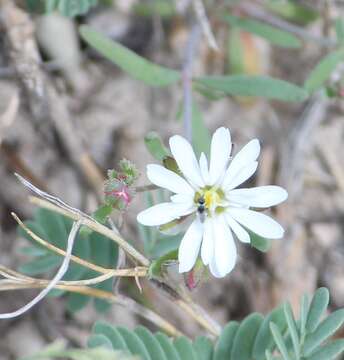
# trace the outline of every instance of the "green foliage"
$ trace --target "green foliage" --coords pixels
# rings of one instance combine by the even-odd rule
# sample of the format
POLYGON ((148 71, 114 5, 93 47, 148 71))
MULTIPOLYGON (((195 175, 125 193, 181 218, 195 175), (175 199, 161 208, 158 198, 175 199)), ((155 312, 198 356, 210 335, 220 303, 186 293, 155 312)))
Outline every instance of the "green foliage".
POLYGON ((179 337, 173 341, 164 334, 160 333, 153 334, 147 329, 141 326, 132 331, 122 327, 118 327, 102 322, 98 322, 93 326, 92 336, 97 335, 102 335, 108 338, 114 350, 119 350, 126 351, 131 354, 140 356, 144 360, 211 360, 212 358, 213 346, 209 339, 202 337, 197 338, 193 343, 185 337, 179 337))
POLYGON ((228 41, 228 59, 229 67, 228 72, 235 74, 240 74, 245 72, 244 57, 244 52, 241 35, 242 31, 235 27, 230 30, 228 41))
POLYGON ((136 79, 140 80, 147 84, 147 85, 159 87, 170 85, 177 82, 181 76, 179 72, 169 69, 153 63, 138 55, 129 49, 117 42, 111 40, 105 36, 87 26, 80 26, 80 34, 84 40, 106 58, 115 64, 124 71, 136 79))
POLYGON ((286 48, 300 48, 302 44, 300 40, 295 36, 286 31, 281 30, 274 27, 258 21, 246 18, 241 18, 231 15, 225 15, 224 20, 234 27, 236 27, 261 37, 275 45, 286 48))
POLYGON ((169 0, 156 0, 153 2, 143 2, 135 4, 133 9, 134 11, 137 15, 149 17, 158 15, 162 17, 163 18, 169 18, 177 14, 176 8, 174 3, 169 0))
POLYGON ((325 288, 322 288, 318 289, 313 298, 311 302, 310 307, 308 311, 306 325, 306 329, 308 332, 312 332, 316 330, 321 320, 321 318, 327 307, 329 303, 329 293, 327 289, 325 288))
POLYGON ((316 66, 311 72, 304 84, 305 89, 310 92, 313 92, 321 88, 328 79, 333 71, 337 66, 337 65, 343 61, 344 57, 344 49, 339 49, 325 56, 316 66))
POLYGON ((273 337, 278 349, 282 356, 283 360, 296 360, 307 359, 327 360, 332 359, 344 351, 344 341, 336 341, 328 342, 328 339, 344 324, 344 309, 337 311, 330 315, 321 322, 322 317, 326 310, 329 302, 329 294, 327 288, 319 288, 316 292, 310 304, 307 297, 303 298, 301 306, 301 320, 296 322, 290 306, 287 302, 283 307, 284 313, 287 323, 287 336, 285 336, 275 323, 271 320, 270 325, 273 337))
POLYGON ((98 336, 94 341, 99 343, 103 342, 106 347, 110 342, 114 350, 124 350, 134 355, 139 355, 142 359, 149 360, 161 359, 182 360, 299 360, 328 360, 333 359, 344 351, 344 340, 327 341, 344 323, 344 309, 336 311, 321 322, 319 321, 328 303, 328 290, 321 288, 316 292, 310 305, 306 307, 307 297, 303 297, 301 316, 305 318, 296 321, 289 303, 286 303, 275 309, 265 317, 257 313, 250 314, 240 323, 232 321, 225 326, 215 344, 205 337, 198 337, 193 342, 183 336, 173 341, 161 333, 152 334, 149 330, 140 326, 133 331, 101 322, 95 323, 91 337, 98 336), (106 343, 100 335, 108 339, 106 343), (309 324, 310 328, 301 324, 309 324))
POLYGON ((337 18, 335 22, 335 27, 336 31, 337 39, 340 44, 343 44, 344 42, 344 19, 340 17, 341 18, 337 18))
POLYGON ((304 6, 298 2, 290 0, 284 1, 269 0, 265 0, 265 5, 268 9, 273 11, 280 16, 288 20, 303 24, 307 24, 312 22, 319 17, 319 13, 313 8, 304 6))
POLYGON ((165 264, 170 261, 176 261, 178 258, 178 250, 173 250, 153 261, 152 262, 149 268, 149 276, 153 278, 153 277, 157 278, 161 277, 163 269, 164 264, 165 264))
MULTIPOLYGON (((73 254, 83 259, 104 267, 115 267, 117 261, 118 251, 117 245, 109 239, 96 233, 90 232, 80 232, 75 242, 73 254)), ((44 209, 38 209, 35 214, 33 221, 26 221, 25 224, 36 234, 46 241, 61 249, 65 250, 68 236, 72 226, 71 220, 57 213, 44 209)), ((53 270, 55 271, 62 261, 62 257, 58 255, 50 250, 35 242, 23 229, 19 228, 19 233, 25 238, 33 244, 32 249, 36 249, 36 251, 30 251, 31 260, 27 263, 21 266, 19 270, 29 275, 35 275, 44 274, 53 270)), ((72 262, 63 280, 77 280, 86 279, 98 276, 99 274, 72 262)), ((89 302, 90 298, 84 295, 71 293, 67 293, 67 309, 72 312, 80 310, 89 302)), ((104 300, 96 299, 95 303, 97 310, 104 310, 110 305, 104 300)), ((112 280, 110 279, 96 286, 111 292, 112 286, 112 280)), ((49 294, 57 296, 61 296, 64 292, 60 290, 54 290, 49 294)))
POLYGON ((86 14, 90 9, 98 4, 98 0, 26 0, 26 5, 29 11, 44 14, 56 11, 60 12, 63 15, 69 17, 74 17, 80 15, 86 14))
POLYGON ((170 153, 163 143, 158 133, 152 131, 147 134, 144 139, 145 144, 147 148, 150 153, 156 160, 161 161, 168 156, 170 156, 170 153))
POLYGON ((308 97, 308 92, 294 84, 278 79, 273 78, 266 76, 233 75, 232 75, 230 76, 207 76, 195 78, 195 82, 207 88, 223 92, 227 95, 264 97, 270 99, 292 102, 305 101, 308 97))
POLYGON ((121 351, 113 351, 112 349, 108 349, 104 346, 90 349, 66 349, 64 344, 61 342, 57 342, 34 354, 34 355, 21 358, 20 360, 37 360, 42 359, 42 360, 60 358, 75 360, 136 360, 140 360, 138 357, 129 355, 121 351))
POLYGON ((203 151, 207 155, 209 155, 210 145, 211 141, 211 137, 208 129, 205 125, 203 117, 201 112, 195 101, 193 101, 192 110, 192 144, 196 154, 199 156, 203 151))
POLYGON ((250 238, 250 242, 251 246, 262 252, 267 252, 271 247, 272 241, 269 239, 264 238, 250 231, 249 230, 250 238))

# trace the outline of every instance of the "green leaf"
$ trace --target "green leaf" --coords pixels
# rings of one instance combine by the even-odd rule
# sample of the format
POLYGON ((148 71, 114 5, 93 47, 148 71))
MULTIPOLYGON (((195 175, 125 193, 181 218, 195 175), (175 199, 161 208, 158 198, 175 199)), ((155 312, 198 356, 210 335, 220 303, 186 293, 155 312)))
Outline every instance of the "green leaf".
POLYGON ((309 309, 309 305, 310 305, 309 301, 309 297, 306 293, 305 296, 304 294, 301 301, 300 320, 300 333, 303 337, 306 331, 306 325, 309 309))
POLYGON ((60 248, 64 249, 67 243, 68 233, 62 216, 52 211, 40 208, 35 212, 35 218, 36 222, 40 224, 40 225, 44 231, 45 236, 43 238, 47 241, 60 248))
MULTIPOLYGON (((112 304, 108 301, 103 299, 95 298, 94 301, 94 306, 96 310, 100 313, 103 313, 107 311, 111 308, 112 304)), ((105 291, 112 292, 113 290, 113 279, 109 279, 107 280, 102 282, 96 285, 95 288, 105 291)))
POLYGON ((249 230, 250 238, 250 242, 251 246, 259 250, 260 251, 265 253, 266 252, 271 248, 272 241, 269 239, 264 238, 250 231, 249 230))
POLYGON ((330 315, 319 325, 315 331, 307 336, 303 348, 304 356, 308 356, 323 342, 332 335, 343 325, 344 321, 344 309, 341 309, 334 312, 330 315))
MULTIPOLYGON (((44 228, 39 223, 34 221, 29 220, 24 222, 25 225, 35 234, 45 240, 47 240, 46 237, 46 233, 45 235, 44 228)), ((25 230, 18 226, 17 231, 18 235, 24 238, 34 245, 34 246, 43 250, 47 252, 49 251, 46 247, 35 241, 25 230)))
POLYGON ((343 44, 344 40, 344 18, 338 17, 335 22, 335 26, 337 38, 339 43, 343 44))
POLYGON ((344 339, 338 339, 340 340, 335 340, 323 346, 317 351, 312 355, 306 358, 308 360, 331 360, 336 358, 336 357, 344 352, 344 339))
POLYGON ((195 352, 196 352, 197 356, 197 360, 212 360, 213 352, 213 343, 207 338, 203 336, 199 336, 201 337, 197 337, 193 344, 195 352))
POLYGON ((291 337, 293 345, 296 360, 300 360, 300 341, 295 320, 290 304, 288 302, 284 304, 284 312, 287 322, 289 333, 291 337))
POLYGON ((190 340, 183 336, 178 338, 174 341, 174 346, 175 346, 178 352, 181 359, 182 360, 197 360, 197 356, 192 346, 192 344, 190 340))
POLYGON ((217 91, 219 90, 209 88, 199 83, 194 82, 193 86, 193 90, 197 91, 199 93, 206 98, 211 101, 216 101, 225 97, 225 95, 223 92, 217 91))
POLYGON ((241 18, 231 15, 225 15, 223 19, 231 25, 252 33, 265 39, 273 44, 286 48, 300 48, 302 44, 300 40, 295 36, 286 31, 278 29, 275 27, 266 24, 262 22, 250 19, 241 18))
POLYGON ((295 21, 301 24, 307 24, 312 22, 319 17, 319 13, 309 6, 305 6, 296 2, 292 1, 282 1, 284 2, 273 0, 265 0, 265 6, 269 9, 273 11, 282 17, 292 21, 295 21))
POLYGON ((29 256, 37 257, 47 255, 47 251, 43 248, 38 247, 34 246, 26 246, 28 247, 23 247, 19 249, 19 252, 24 255, 29 256))
POLYGON ((85 14, 92 6, 96 5, 96 1, 95 3, 94 0, 58 0, 58 9, 61 14, 68 17, 74 17, 76 16, 85 14))
POLYGON ((92 334, 88 340, 87 345, 90 348, 95 348, 102 347, 111 350, 113 349, 112 345, 109 339, 105 336, 101 334, 94 334, 93 336, 92 334))
POLYGON ((130 352, 134 355, 139 355, 141 356, 143 360, 150 360, 150 356, 144 344, 140 338, 139 337, 139 336, 134 333, 123 327, 117 327, 117 329, 122 336, 125 341, 130 352))
POLYGON ((95 212, 94 212, 92 217, 97 221, 101 223, 101 224, 105 224, 106 221, 108 216, 110 215, 113 209, 112 206, 108 205, 103 205, 99 207, 98 208, 95 212))
POLYGON ((104 336, 111 342, 113 349, 118 350, 128 350, 127 345, 123 337, 117 329, 109 324, 104 322, 99 321, 94 324, 92 331, 93 334, 103 335, 104 336))
POLYGON ((160 344, 157 340, 152 334, 151 332, 144 327, 140 326, 135 329, 135 332, 140 338, 144 344, 149 353, 150 357, 151 360, 168 360, 160 344))
POLYGON ((162 348, 163 349, 167 359, 170 360, 182 360, 178 353, 176 349, 173 345, 171 339, 170 339, 164 334, 160 332, 157 332, 155 336, 157 340, 160 344, 162 348))
POLYGON ((168 236, 158 237, 150 253, 152 258, 158 258, 178 249, 180 244, 182 235, 178 234, 180 235, 172 236, 168 236))
POLYGON ((147 148, 150 153, 156 160, 161 161, 166 157, 171 155, 169 151, 164 145, 159 135, 155 132, 150 132, 145 136, 144 141, 147 148))
POLYGON ((272 322, 270 324, 270 329, 273 336, 275 342, 284 360, 291 360, 291 358, 290 358, 282 335, 278 327, 272 322))
POLYGON ((272 350, 274 345, 273 337, 271 337, 270 326, 270 322, 273 322, 280 330, 283 333, 287 326, 286 320, 284 314, 283 306, 280 306, 272 311, 268 316, 266 316, 258 332, 256 337, 255 342, 253 349, 253 356, 255 359, 259 359, 263 358, 265 354, 265 350, 272 350))
POLYGON ((150 277, 157 277, 157 278, 161 277, 163 271, 162 266, 167 262, 173 260, 177 260, 178 258, 178 250, 174 250, 157 259, 151 262, 151 264, 148 271, 150 277))
POLYGON ((69 295, 68 293, 67 309, 70 313, 74 313, 80 310, 85 307, 88 303, 90 299, 88 296, 76 293, 70 293, 69 295))
POLYGON ((231 321, 224 328, 221 333, 218 341, 215 348, 214 355, 214 360, 226 360, 230 359, 230 356, 235 336, 236 333, 239 327, 239 325, 237 322, 231 321))
POLYGON ((92 257, 92 261, 96 264, 100 266, 107 267, 115 267, 117 263, 118 253, 118 246, 111 240, 100 234, 93 232, 89 237, 90 241, 90 245, 92 257))
POLYGON ((263 321, 263 315, 256 313, 251 314, 243 320, 238 329, 235 336, 231 352, 231 359, 240 360, 249 360, 252 356, 255 339, 259 329, 263 321))
POLYGON ((292 102, 297 102, 306 100, 308 96, 308 92, 305 90, 291 83, 278 79, 273 78, 266 76, 233 75, 232 75, 230 76, 208 76, 195 78, 194 81, 215 90, 223 91, 226 95, 247 96, 253 96, 292 102))
POLYGON ((92 349, 81 349, 59 350, 55 350, 43 351, 36 354, 32 356, 21 358, 21 360, 36 360, 40 359, 45 360, 48 358, 53 358, 79 360, 137 360, 141 360, 139 358, 131 356, 121 352, 115 351, 100 347, 92 349))
POLYGON ((210 144, 211 142, 211 137, 210 133, 208 129, 205 125, 203 117, 195 101, 193 101, 192 108, 192 144, 196 154, 199 156, 203 151, 207 155, 209 155, 210 144))
POLYGON ((70 349, 66 350, 65 342, 58 341, 46 347, 37 353, 33 355, 20 358, 20 360, 36 360, 41 359, 43 360, 55 358, 59 358, 77 360, 140 360, 139 358, 120 351, 115 351, 100 347, 91 349, 70 349))
POLYGON ((48 254, 49 255, 42 256, 19 267, 19 271, 32 276, 48 272, 58 267, 61 263, 63 259, 62 257, 56 255, 48 254))
POLYGON ((325 288, 319 288, 315 293, 315 294, 310 305, 309 313, 308 314, 306 325, 306 331, 311 332, 315 331, 319 324, 321 320, 321 318, 327 307, 329 303, 329 293, 327 289, 325 288))
POLYGON ((80 33, 83 39, 105 57, 133 77, 151 86, 165 86, 170 85, 178 81, 181 76, 179 72, 157 65, 145 59, 117 42, 111 40, 94 30, 86 26, 80 26, 80 33))
POLYGON ((26 0, 26 4, 28 11, 36 13, 44 13, 45 7, 45 5, 44 0, 26 0))
POLYGON ((242 31, 236 28, 232 28, 230 32, 228 42, 228 53, 229 71, 233 74, 239 74, 245 72, 244 59, 244 52, 242 44, 241 37, 242 31))
POLYGON ((342 62, 344 58, 344 49, 340 49, 329 54, 322 59, 311 72, 304 84, 305 89, 310 92, 313 92, 321 88, 329 77, 338 64, 342 62))
POLYGON ((46 0, 45 3, 45 11, 46 13, 50 13, 54 11, 56 8, 58 4, 59 0, 46 0))
POLYGON ((177 13, 176 8, 174 4, 168 0, 156 0, 153 2, 149 3, 138 3, 134 5, 133 9, 136 14, 140 16, 152 17, 158 15, 163 18, 169 18, 173 16, 177 13))

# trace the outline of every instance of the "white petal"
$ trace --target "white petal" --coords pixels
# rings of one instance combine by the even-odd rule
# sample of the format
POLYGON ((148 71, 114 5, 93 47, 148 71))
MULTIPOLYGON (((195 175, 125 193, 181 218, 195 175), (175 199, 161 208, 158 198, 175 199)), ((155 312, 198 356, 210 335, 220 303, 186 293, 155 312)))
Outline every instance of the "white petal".
POLYGON ((197 219, 195 219, 186 232, 181 242, 178 253, 179 267, 179 272, 181 273, 190 271, 193 267, 197 259, 202 239, 203 231, 203 226, 200 221, 197 219))
POLYGON ((239 172, 243 168, 249 165, 257 159, 259 155, 260 151, 260 145, 258 139, 254 139, 244 146, 236 155, 231 162, 226 172, 223 183, 223 187, 226 187, 239 172))
POLYGON ((204 265, 208 265, 213 257, 214 247, 214 246, 213 223, 211 218, 207 218, 204 223, 204 228, 202 245, 201 250, 201 257, 204 264, 204 265))
POLYGON ((241 184, 247 180, 254 174, 256 170, 258 165, 258 161, 254 161, 239 170, 234 176, 229 175, 231 176, 226 177, 226 174, 223 184, 222 183, 223 190, 228 191, 233 189, 241 184), (226 179, 227 181, 226 183, 225 181, 226 179))
POLYGON ((248 232, 236 221, 227 213, 226 215, 225 213, 225 217, 228 224, 235 234, 238 239, 242 242, 245 243, 250 243, 250 236, 248 232))
POLYGON ((209 185, 210 181, 210 179, 208 167, 208 162, 205 154, 202 151, 199 162, 200 164, 200 168, 201 174, 205 184, 209 185))
POLYGON ((190 208, 189 204, 182 203, 178 204, 172 203, 162 203, 153 206, 141 212, 137 216, 137 221, 142 224, 148 226, 155 226, 165 224, 175 219, 185 215, 189 214, 195 210, 190 208))
POLYGON ((187 203, 191 206, 195 206, 196 209, 196 207, 194 204, 194 194, 190 195, 184 194, 174 194, 176 195, 172 195, 170 198, 173 203, 187 203))
POLYGON ((204 187, 204 182, 201 175, 199 165, 196 158, 193 150, 189 142, 179 135, 174 135, 176 136, 171 137, 169 142, 172 154, 175 159, 180 170, 183 174, 190 182, 196 186, 200 187, 204 187))
POLYGON ((215 218, 216 220, 216 224, 214 224, 214 237, 215 241, 213 263, 212 261, 210 269, 214 271, 213 275, 217 277, 223 277, 229 273, 233 269, 235 265, 237 256, 237 252, 233 237, 231 231, 228 226, 223 216, 219 216, 215 218))
POLYGON ((158 186, 169 190, 172 192, 177 193, 188 194, 192 194, 195 192, 192 188, 182 177, 178 175, 174 172, 167 169, 160 165, 152 164, 147 165, 147 176, 150 181, 154 184, 158 186))
POLYGON ((260 236, 271 239, 278 239, 283 237, 284 231, 281 225, 271 218, 270 217, 258 212, 246 209, 229 208, 229 214, 239 223, 255 233, 260 236))
POLYGON ((287 191, 281 187, 277 186, 262 186, 260 187, 236 189, 229 192, 229 196, 230 200, 240 204, 252 207, 256 207, 261 208, 273 206, 279 204, 287 199, 288 195, 287 191))
POLYGON ((221 278, 223 277, 217 268, 215 258, 215 256, 214 255, 209 264, 209 268, 212 275, 217 278, 221 278))
POLYGON ((228 164, 231 151, 231 139, 229 129, 222 127, 217 129, 212 138, 211 147, 211 152, 209 173, 210 177, 210 185, 214 185, 223 175, 228 164))

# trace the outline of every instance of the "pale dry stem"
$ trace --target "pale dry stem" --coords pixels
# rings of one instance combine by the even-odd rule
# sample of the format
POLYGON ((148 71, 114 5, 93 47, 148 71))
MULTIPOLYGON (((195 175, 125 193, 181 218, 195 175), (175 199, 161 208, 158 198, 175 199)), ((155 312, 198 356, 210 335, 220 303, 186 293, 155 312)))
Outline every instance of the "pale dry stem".
MULTIPOLYGON (((218 336, 220 332, 220 326, 213 321, 209 321, 209 316, 205 314, 205 310, 200 311, 200 307, 196 306, 190 299, 175 299, 174 303, 184 311, 211 334, 218 336)), ((38 198, 30 195, 29 200, 30 202, 40 207, 48 209, 61 214, 75 220, 78 218, 78 215, 70 211, 68 211, 48 202, 47 200, 38 198)), ((85 222, 84 225, 88 226, 93 230, 101 233, 106 236, 110 237, 111 234, 115 234, 111 230, 106 228, 108 230, 110 230, 105 233, 99 231, 103 231, 103 226, 97 223, 93 222, 85 222), (106 234, 110 233, 109 235, 106 234)), ((164 290, 163 286, 161 289, 164 290)))
MULTIPOLYGON (((74 255, 72 255, 71 260, 72 261, 87 268, 106 275, 108 276, 102 281, 112 277, 119 276, 126 277, 124 276, 133 277, 142 277, 147 275, 148 268, 144 267, 139 267, 131 269, 107 269, 89 262, 74 255)), ((20 220, 16 214, 12 212, 12 215, 19 225, 26 232, 36 241, 45 247, 59 255, 63 256, 67 255, 65 251, 56 247, 50 243, 44 240, 37 235, 33 232, 20 220)))
MULTIPOLYGON (((71 292, 106 300, 113 304, 116 304, 124 307, 146 319, 158 327, 162 329, 171 336, 176 337, 184 335, 184 334, 175 328, 175 326, 170 323, 152 310, 146 308, 140 304, 137 303, 133 300, 122 295, 118 295, 105 291, 84 286, 69 285, 63 284, 57 284, 54 288, 71 292)), ((46 284, 42 282, 28 283, 5 280, 0 280, 0 291, 17 290, 24 289, 45 288, 46 284)))

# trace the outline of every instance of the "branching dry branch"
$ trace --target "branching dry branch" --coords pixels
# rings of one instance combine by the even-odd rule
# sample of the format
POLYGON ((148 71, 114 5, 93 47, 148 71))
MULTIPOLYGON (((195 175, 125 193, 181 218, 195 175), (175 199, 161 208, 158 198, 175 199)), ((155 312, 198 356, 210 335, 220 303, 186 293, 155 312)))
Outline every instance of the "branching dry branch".
MULTIPOLYGON (((146 319, 158 327, 162 329, 168 334, 174 337, 184 335, 170 323, 152 310, 148 309, 131 299, 122 295, 115 295, 109 292, 84 286, 81 286, 56 284, 54 288, 98 298, 106 300, 113 304, 116 304, 124 307, 136 314, 146 319)), ((0 291, 40 288, 45 288, 46 283, 40 282, 30 283, 18 282, 11 280, 0 280, 0 291)))
POLYGON ((58 271, 52 280, 45 283, 44 288, 36 297, 27 304, 15 311, 7 313, 0 314, 0 319, 9 319, 20 316, 29 310, 34 306, 48 294, 59 282, 68 270, 69 265, 73 247, 76 237, 81 226, 81 220, 77 220, 79 221, 74 222, 68 238, 67 245, 66 255, 58 271))
MULTIPOLYGON (((186 312, 212 335, 217 336, 219 335, 221 327, 213 321, 209 321, 210 316, 207 316, 204 310, 192 303, 191 299, 185 299, 180 296, 167 284, 162 284, 159 288, 165 296, 174 301, 172 302, 186 312), (167 289, 171 289, 174 295, 171 298, 171 292, 167 289)), ((74 220, 78 218, 78 215, 54 205, 43 199, 40 199, 36 197, 30 197, 30 202, 40 207, 48 209, 57 212, 70 218, 74 220)), ((95 222, 86 222, 82 223, 87 226, 93 230, 111 238, 112 231, 108 229, 110 231, 105 233, 104 232, 103 226, 95 222)))
MULTIPOLYGON (((147 259, 120 236, 117 230, 114 231, 99 223, 88 215, 81 212, 81 211, 70 206, 58 198, 44 192, 36 187, 20 176, 16 174, 19 180, 32 191, 44 199, 30 196, 30 201, 41 207, 46 208, 73 219, 78 224, 86 226, 92 230, 109 238, 114 241, 129 255, 135 260, 146 267, 141 270, 147 274, 147 268, 150 264, 149 260, 147 259)), ((173 303, 177 305, 188 314, 211 334, 218 336, 220 332, 220 326, 211 320, 204 310, 192 302, 190 298, 176 292, 167 283, 163 283, 160 289, 162 289, 164 294, 171 298, 171 292, 166 289, 171 289, 176 295, 173 299, 173 303)), ((120 269, 115 269, 108 272, 94 279, 81 280, 81 282, 73 282, 72 284, 69 282, 57 283, 62 279, 54 280, 54 286, 75 286, 77 284, 94 284, 119 274, 120 269)), ((6 290, 10 290, 8 281, 14 281, 18 287, 18 281, 28 283, 30 279, 20 276, 15 282, 13 279, 14 273, 8 273, 12 280, 4 280, 3 286, 6 286, 6 290)), ((140 268, 134 269, 126 269, 125 272, 129 272, 137 279, 140 272, 140 268)), ((46 283, 45 280, 39 280, 35 279, 34 284, 39 287, 46 283)), ((35 234, 35 240, 40 242, 43 245, 47 244, 44 240, 39 238, 35 234)), ((51 250, 55 251, 61 254, 61 249, 51 247, 51 250)), ((67 252, 65 259, 68 257, 71 261, 71 253, 67 252)), ((81 265, 90 266, 86 263, 82 263, 81 265)), ((76 257, 72 259, 76 260, 76 257)))
MULTIPOLYGON (((147 275, 148 268, 144 267, 137 267, 133 269, 116 269, 116 270, 104 268, 89 262, 76 256, 72 255, 70 260, 89 269, 109 276, 102 281, 112 277, 124 277, 126 276, 131 277, 142 277, 147 275)), ((43 239, 29 229, 18 217, 14 212, 12 215, 19 225, 25 231, 36 241, 48 249, 62 256, 66 255, 65 251, 56 247, 43 239)))

